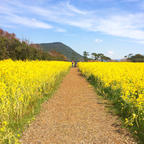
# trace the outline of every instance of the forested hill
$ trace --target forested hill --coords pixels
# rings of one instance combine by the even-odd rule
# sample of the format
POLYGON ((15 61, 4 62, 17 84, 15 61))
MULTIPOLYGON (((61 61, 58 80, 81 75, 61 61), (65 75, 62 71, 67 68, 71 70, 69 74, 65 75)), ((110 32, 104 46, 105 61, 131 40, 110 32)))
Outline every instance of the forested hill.
POLYGON ((60 53, 67 57, 67 58, 70 62, 71 60, 82 61, 83 59, 83 57, 79 54, 73 50, 73 49, 66 45, 60 42, 55 42, 53 43, 40 43, 40 48, 41 46, 42 50, 50 52, 51 51, 55 51, 60 53))

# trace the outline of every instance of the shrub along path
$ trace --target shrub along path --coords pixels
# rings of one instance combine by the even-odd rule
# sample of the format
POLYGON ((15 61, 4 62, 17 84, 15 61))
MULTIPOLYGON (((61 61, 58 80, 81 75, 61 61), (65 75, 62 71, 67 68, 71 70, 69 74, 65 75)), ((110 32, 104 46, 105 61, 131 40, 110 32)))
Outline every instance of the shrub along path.
POLYGON ((117 117, 110 114, 105 108, 103 102, 101 103, 93 88, 85 79, 84 77, 80 76, 80 74, 76 68, 72 68, 70 72, 64 79, 59 88, 52 98, 50 99, 42 105, 41 111, 39 115, 37 115, 36 120, 31 123, 29 127, 23 134, 21 139, 21 143, 26 144, 135 144, 134 140, 133 140, 128 132, 120 127, 119 121, 117 117))

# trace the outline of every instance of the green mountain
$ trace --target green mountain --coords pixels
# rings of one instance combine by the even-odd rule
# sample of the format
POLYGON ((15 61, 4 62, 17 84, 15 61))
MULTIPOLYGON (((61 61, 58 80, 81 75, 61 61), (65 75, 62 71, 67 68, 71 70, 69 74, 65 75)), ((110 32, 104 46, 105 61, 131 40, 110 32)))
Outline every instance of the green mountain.
POLYGON ((55 51, 62 54, 67 57, 68 60, 71 61, 73 60, 78 61, 82 61, 83 60, 83 56, 82 56, 73 50, 73 49, 66 45, 60 42, 56 42, 52 43, 41 43, 39 44, 42 50, 48 52, 55 51))

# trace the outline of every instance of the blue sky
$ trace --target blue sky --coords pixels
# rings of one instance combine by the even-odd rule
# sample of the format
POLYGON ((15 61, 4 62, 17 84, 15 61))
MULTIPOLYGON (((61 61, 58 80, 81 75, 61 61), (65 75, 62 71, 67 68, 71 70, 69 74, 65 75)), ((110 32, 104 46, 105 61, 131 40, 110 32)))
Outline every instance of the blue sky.
POLYGON ((27 39, 33 43, 56 42, 60 41, 66 44, 72 48, 76 51, 81 54, 86 50, 90 53, 94 52, 99 53, 103 53, 108 56, 112 58, 117 59, 122 58, 130 53, 139 53, 144 54, 144 0, 0 0, 0 28, 16 34, 18 38, 23 39, 27 39))

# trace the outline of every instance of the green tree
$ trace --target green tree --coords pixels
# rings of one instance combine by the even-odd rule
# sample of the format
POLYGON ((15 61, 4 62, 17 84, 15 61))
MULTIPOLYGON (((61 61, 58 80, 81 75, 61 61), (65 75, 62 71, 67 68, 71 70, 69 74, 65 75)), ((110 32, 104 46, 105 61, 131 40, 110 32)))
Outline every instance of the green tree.
POLYGON ((43 60, 65 60, 65 57, 61 55, 56 56, 52 56, 47 52, 42 51, 39 46, 34 44, 30 44, 29 41, 25 40, 26 41, 21 41, 18 39, 16 37, 14 33, 11 34, 7 32, 0 29, 0 60, 1 60, 5 59, 10 58, 14 60, 27 60, 25 59, 34 60, 38 59, 43 60))
POLYGON ((98 60, 98 55, 99 54, 95 53, 90 54, 94 57, 94 60, 98 60))
POLYGON ((103 61, 108 61, 112 59, 108 57, 101 53, 96 54, 98 53, 93 53, 91 54, 94 59, 96 60, 103 61))
POLYGON ((104 54, 100 53, 98 53, 98 60, 101 61, 102 61, 104 54))
POLYGON ((89 53, 85 51, 83 53, 84 61, 88 61, 88 59, 89 53))
POLYGON ((6 46, 7 46, 6 43, 6 42, 5 38, 1 37, 0 38, 0 60, 2 60, 8 58, 8 54, 6 46))
POLYGON ((144 55, 139 54, 135 54, 137 55, 134 55, 128 58, 128 60, 129 60, 133 62, 144 62, 144 55))

